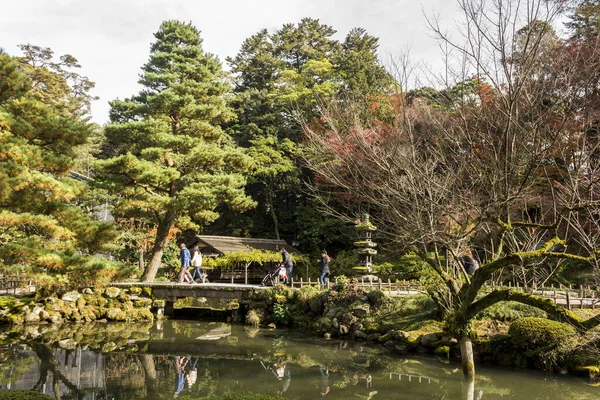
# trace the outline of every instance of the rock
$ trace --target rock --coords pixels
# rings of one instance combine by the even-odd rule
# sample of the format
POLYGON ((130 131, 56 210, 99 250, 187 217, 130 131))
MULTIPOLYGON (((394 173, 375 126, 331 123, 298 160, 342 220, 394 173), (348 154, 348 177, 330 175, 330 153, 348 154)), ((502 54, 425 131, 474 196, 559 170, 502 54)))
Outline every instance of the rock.
POLYGON ((352 319, 355 317, 349 312, 347 312, 343 314, 341 318, 341 322, 344 324, 348 324, 348 325, 352 323, 352 319))
POLYGON ((421 346, 425 347, 426 348, 432 348, 436 347, 439 341, 439 338, 437 334, 433 333, 428 333, 430 334, 425 334, 421 336, 420 340, 421 346))
POLYGON ((61 298, 63 301, 70 302, 76 302, 82 295, 76 291, 71 291, 63 294, 61 298))
POLYGON ((107 318, 111 320, 122 321, 126 320, 126 316, 125 314, 121 309, 117 308, 112 308, 107 311, 107 318))
POLYGON ((369 335, 368 334, 367 339, 369 341, 378 341, 379 339, 382 335, 379 333, 373 333, 369 335))
POLYGON ((118 288, 114 287, 109 287, 105 289, 105 293, 104 294, 108 297, 112 299, 118 297, 121 292, 122 291, 118 288))
POLYGON ((54 314, 50 316, 49 321, 50 322, 54 324, 59 324, 63 323, 63 320, 60 314, 54 314))
POLYGON ((155 307, 160 308, 164 308, 166 303, 166 301, 161 299, 157 299, 153 301, 152 305, 155 307))
POLYGON ((351 325, 351 330, 354 331, 359 331, 363 329, 363 324, 359 322, 356 322, 351 325))
POLYGON ((43 310, 42 308, 36 305, 31 312, 24 313, 25 317, 25 322, 30 323, 40 322, 42 320, 41 319, 40 315, 43 310))
POLYGON ((132 287, 129 289, 129 293, 133 295, 140 295, 142 292, 142 288, 138 287, 132 287))
POLYGON ((389 340, 384 343, 385 348, 386 347, 391 348, 395 348, 396 345, 394 341, 393 340, 389 340))
POLYGON ((82 293, 85 295, 89 295, 93 294, 93 290, 89 288, 84 288, 86 289, 83 289, 82 293))
POLYGON ((441 345, 446 346, 450 346, 454 345, 458 343, 458 340, 455 338, 448 336, 443 336, 441 340, 441 345))
POLYGON ((406 345, 402 344, 403 345, 395 345, 394 348, 397 353, 403 354, 407 354, 408 352, 408 348, 406 345))
POLYGON ((58 343, 59 347, 63 348, 64 349, 71 350, 75 349, 77 344, 74 339, 70 338, 62 340, 61 339, 58 343))
POLYGON ((340 335, 344 335, 348 334, 349 330, 349 327, 345 325, 341 324, 339 327, 339 331, 340 335))
POLYGON ((271 323, 266 326, 270 329, 275 329, 277 328, 275 323, 271 323))
POLYGON ((331 318, 335 316, 337 311, 335 308, 331 308, 327 311, 326 316, 326 317, 331 318))
POLYGON ((50 314, 49 312, 45 310, 41 310, 40 314, 39 312, 40 318, 42 320, 48 320, 50 318, 50 314))
POLYGON ((353 310, 353 314, 358 317, 360 318, 362 317, 370 314, 370 308, 368 304, 361 304, 363 305, 356 306, 353 310))
POLYGON ((353 337, 356 339, 366 340, 367 339, 367 335, 366 333, 359 330, 357 330, 353 332, 353 337))
POLYGON ((337 330, 338 330, 340 325, 338 320, 337 318, 333 318, 332 323, 332 327, 337 330))
POLYGON ((406 341, 410 335, 406 332, 397 330, 391 330, 379 338, 379 341, 384 343, 388 341, 389 340, 402 341, 406 341))
POLYGON ((331 339, 331 333, 325 333, 324 336, 325 339, 327 340, 331 339))
POLYGON ((134 302, 134 307, 138 308, 142 308, 149 307, 152 305, 152 300, 148 298, 140 298, 134 302))

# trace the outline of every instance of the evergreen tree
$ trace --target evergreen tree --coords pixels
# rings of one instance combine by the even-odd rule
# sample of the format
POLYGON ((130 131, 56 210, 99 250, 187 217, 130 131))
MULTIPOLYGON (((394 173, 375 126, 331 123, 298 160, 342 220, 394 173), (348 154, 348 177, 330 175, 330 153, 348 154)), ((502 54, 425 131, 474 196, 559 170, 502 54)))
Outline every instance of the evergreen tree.
MULTIPOLYGON (((85 194, 86 186, 68 176, 76 164, 75 148, 86 144, 92 130, 82 105, 88 90, 78 93, 52 66, 35 64, 36 52, 31 52, 30 57, 14 58, 0 53, 0 269, 5 273, 24 272, 45 286, 49 284, 74 285, 95 282, 97 278, 109 278, 118 271, 118 265, 90 256, 107 251, 115 236, 111 224, 98 222, 91 216, 94 209, 78 207, 78 201, 85 194)), ((54 55, 50 49, 43 49, 47 60, 51 61, 54 55)), ((71 56, 67 56, 74 62, 67 67, 76 66, 76 60, 71 56)), ((62 70, 79 79, 78 74, 62 70)))
POLYGON ((226 104, 226 95, 230 88, 222 71, 221 64, 215 56, 204 52, 199 31, 192 25, 175 21, 165 21, 155 35, 156 40, 151 47, 149 60, 143 67, 139 82, 144 88, 138 95, 128 99, 111 101, 110 124, 104 129, 111 158, 99 162, 100 178, 111 192, 120 194, 114 208, 116 216, 134 217, 146 220, 156 225, 156 234, 149 263, 142 277, 146 281, 152 281, 157 273, 170 232, 176 225, 178 229, 197 228, 198 224, 212 221, 220 215, 215 210, 223 202, 237 210, 243 210, 255 205, 244 193, 245 177, 240 173, 251 166, 250 158, 233 145, 219 126, 231 118, 232 112, 226 104))
POLYGON ((246 190, 259 205, 247 213, 243 219, 226 211, 218 223, 208 229, 213 233, 234 232, 264 237, 284 238, 290 241, 300 241, 302 251, 318 251, 332 240, 338 241, 342 224, 337 221, 329 221, 313 211, 316 206, 304 190, 304 182, 313 180, 312 175, 298 164, 302 133, 298 121, 307 121, 319 124, 318 117, 319 110, 335 98, 354 97, 364 99, 365 110, 369 109, 369 102, 382 101, 380 97, 389 89, 391 80, 377 61, 377 40, 359 28, 353 29, 343 44, 334 39, 335 29, 314 19, 304 18, 297 24, 287 24, 273 33, 263 30, 245 40, 237 56, 227 59, 236 78, 235 96, 231 103, 237 118, 229 127, 240 145, 247 148, 256 161, 246 190))

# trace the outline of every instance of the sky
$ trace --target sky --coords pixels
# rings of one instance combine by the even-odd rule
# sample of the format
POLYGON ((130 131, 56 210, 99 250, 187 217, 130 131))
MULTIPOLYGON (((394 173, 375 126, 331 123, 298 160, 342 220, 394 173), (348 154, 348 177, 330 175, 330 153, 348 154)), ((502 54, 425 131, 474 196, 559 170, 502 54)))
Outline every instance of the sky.
POLYGON ((162 21, 172 19, 190 22, 200 30, 204 43, 204 50, 217 55, 226 67, 225 57, 236 55, 243 41, 261 29, 276 30, 286 23, 296 23, 305 17, 316 18, 335 29, 337 39, 343 40, 347 32, 354 27, 364 27, 370 35, 380 38, 379 57, 384 64, 409 49, 412 58, 428 64, 435 64, 439 58, 438 46, 427 26, 425 15, 438 17, 452 26, 461 16, 455 0, 205 0, 19 0, 4 2, 0 16, 0 46, 11 55, 20 55, 19 44, 31 44, 51 48, 56 56, 71 54, 77 58, 82 67, 79 72, 97 84, 92 94, 101 98, 92 105, 92 120, 102 125, 108 121, 109 101, 134 95, 142 88, 137 83, 140 68, 148 59, 150 45, 162 21))

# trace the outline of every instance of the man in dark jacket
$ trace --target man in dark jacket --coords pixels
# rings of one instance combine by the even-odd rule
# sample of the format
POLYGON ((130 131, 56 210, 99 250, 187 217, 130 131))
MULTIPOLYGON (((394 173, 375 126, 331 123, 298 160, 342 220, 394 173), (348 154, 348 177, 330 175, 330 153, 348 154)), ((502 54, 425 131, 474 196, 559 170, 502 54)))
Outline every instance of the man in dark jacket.
POLYGON ((286 270, 286 284, 291 287, 291 277, 293 269, 293 262, 290 254, 282 247, 280 251, 282 255, 282 265, 286 270))

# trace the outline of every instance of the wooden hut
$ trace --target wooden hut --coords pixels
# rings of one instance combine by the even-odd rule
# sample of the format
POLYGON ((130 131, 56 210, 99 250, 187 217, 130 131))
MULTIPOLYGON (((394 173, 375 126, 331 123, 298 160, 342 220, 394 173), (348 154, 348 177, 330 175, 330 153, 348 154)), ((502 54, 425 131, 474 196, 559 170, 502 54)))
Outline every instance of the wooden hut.
POLYGON ((246 284, 251 280, 255 281, 262 280, 267 271, 275 267, 281 260, 280 249, 285 248, 297 262, 301 255, 299 251, 283 240, 234 237, 224 236, 197 235, 187 242, 189 249, 197 245, 204 258, 210 258, 229 257, 230 261, 227 266, 223 266, 208 271, 210 281, 218 280, 237 281, 243 280, 246 284))

